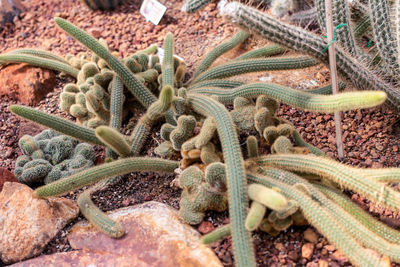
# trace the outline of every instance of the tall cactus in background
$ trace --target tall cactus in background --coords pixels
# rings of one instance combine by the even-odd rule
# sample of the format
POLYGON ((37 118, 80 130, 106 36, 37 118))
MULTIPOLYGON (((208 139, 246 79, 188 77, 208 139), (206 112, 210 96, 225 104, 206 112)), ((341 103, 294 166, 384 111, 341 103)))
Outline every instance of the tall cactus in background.
POLYGON ((122 0, 108 0, 104 1, 88 0, 81 0, 81 2, 88 6, 90 9, 95 10, 99 10, 103 11, 108 10, 112 10, 122 3, 122 0))

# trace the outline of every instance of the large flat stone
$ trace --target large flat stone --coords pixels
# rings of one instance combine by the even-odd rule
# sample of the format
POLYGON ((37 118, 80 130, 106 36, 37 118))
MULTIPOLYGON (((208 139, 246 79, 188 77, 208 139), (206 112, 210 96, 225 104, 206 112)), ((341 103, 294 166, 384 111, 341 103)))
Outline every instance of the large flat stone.
POLYGON ((110 253, 102 252, 80 251, 71 251, 69 252, 57 253, 49 255, 45 255, 32 259, 22 262, 11 265, 13 267, 40 267, 44 266, 59 267, 57 266, 80 267, 84 266, 87 267, 133 267, 148 266, 142 261, 141 261, 135 257, 131 257, 130 255, 117 255, 110 253))
POLYGON ((54 198, 47 200, 34 198, 32 195, 33 190, 24 184, 5 182, 3 188, 0 194, 0 254, 1 260, 5 263, 12 263, 35 256, 41 253, 46 245, 69 221, 77 216, 79 212, 78 206, 71 200, 63 198, 54 198))
MULTIPOLYGON (((109 213, 110 217, 120 222, 127 233, 120 239, 113 239, 100 232, 90 224, 86 222, 81 222, 73 227, 68 237, 71 246, 75 249, 82 249, 94 252, 103 252, 112 253, 118 256, 123 256, 128 255, 131 262, 141 262, 140 266, 204 266, 212 267, 222 265, 212 250, 206 246, 200 243, 200 234, 188 225, 182 222, 179 217, 177 211, 161 203, 155 202, 148 202, 140 205, 119 209, 109 213)), ((93 264, 97 265, 98 261, 94 259, 93 264)), ((130 266, 139 266, 134 264, 130 266)))

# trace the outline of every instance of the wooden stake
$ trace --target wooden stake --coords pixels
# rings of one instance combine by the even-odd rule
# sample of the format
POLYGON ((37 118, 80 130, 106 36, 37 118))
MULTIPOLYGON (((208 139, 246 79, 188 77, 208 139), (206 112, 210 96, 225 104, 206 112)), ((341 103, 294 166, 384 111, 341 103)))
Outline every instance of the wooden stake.
MULTIPOLYGON (((338 90, 338 84, 337 73, 336 62, 335 41, 328 47, 329 59, 330 71, 331 75, 332 91, 333 94, 337 94, 338 90)), ((341 116, 341 112, 335 112, 334 114, 336 133, 336 140, 338 153, 338 157, 343 160, 344 154, 342 137, 341 116)), ((329 44, 334 36, 334 30, 332 14, 332 0, 325 0, 326 23, 327 33, 327 38, 329 44)))

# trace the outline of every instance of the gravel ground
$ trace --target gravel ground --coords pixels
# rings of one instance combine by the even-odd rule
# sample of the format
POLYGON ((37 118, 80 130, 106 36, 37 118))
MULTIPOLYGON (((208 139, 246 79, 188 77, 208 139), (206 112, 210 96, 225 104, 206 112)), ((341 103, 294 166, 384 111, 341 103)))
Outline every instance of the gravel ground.
MULTIPOLYGON (((22 14, 20 19, 14 19, 15 25, 7 25, 0 33, 0 52, 22 47, 37 47, 50 50, 61 55, 74 54, 85 50, 71 38, 56 28, 52 18, 58 16, 65 18, 94 35, 106 39, 111 49, 119 51, 121 56, 125 56, 154 43, 161 45, 165 34, 170 31, 175 35, 175 53, 185 58, 191 73, 207 49, 236 31, 232 25, 223 21, 218 14, 215 4, 211 4, 201 12, 191 15, 184 14, 180 10, 182 3, 178 1, 160 1, 168 7, 166 14, 157 27, 146 21, 139 13, 140 1, 128 1, 113 13, 105 13, 89 11, 76 0, 65 1, 55 0, 32 0, 24 2, 29 11, 22 14)), ((377 108, 343 113, 343 138, 346 155, 344 162, 351 165, 365 167, 400 167, 400 118, 396 110, 385 105, 377 108)), ((275 237, 261 232, 254 232, 254 240, 259 266, 352 266, 320 235, 310 259, 302 258, 301 248, 306 242, 303 232, 310 227, 292 227, 275 237)), ((102 210, 106 211, 151 200, 167 203, 175 208, 179 207, 180 190, 170 185, 175 176, 149 173, 132 174, 113 186, 93 196, 94 201, 102 210)), ((334 122, 331 115, 304 112, 282 104, 278 115, 292 121, 305 139, 336 159, 334 122)), ((21 126, 27 123, 9 113, 8 106, 17 102, 13 98, 3 96, 0 105, 0 166, 13 171, 15 159, 21 154, 17 145, 21 126)), ((267 77, 270 81, 297 88, 309 87, 311 79, 313 86, 324 85, 329 81, 329 71, 323 66, 315 66, 304 70, 259 74, 254 74, 254 78, 267 77)), ((56 88, 39 105, 39 109, 70 119, 74 119, 58 109, 58 98, 63 86, 70 79, 58 77, 56 88)), ((399 216, 370 203, 362 197, 348 193, 354 200, 377 217, 395 227, 400 227, 399 216)), ((206 218, 197 228, 202 233, 206 233, 221 225, 229 223, 228 213, 208 212, 206 218)), ((66 237, 71 226, 83 217, 79 217, 63 230, 46 248, 43 253, 47 254, 71 250, 66 237)), ((230 237, 211 246, 225 266, 233 266, 233 261, 230 237)), ((147 155, 153 156, 153 151, 160 139, 158 135, 159 124, 145 150, 147 155)), ((246 49, 267 43, 252 37, 241 49, 246 49)), ((139 109, 132 120, 133 124, 139 118, 143 111, 139 109)), ((104 151, 98 147, 99 163, 104 157, 104 151)), ((125 121, 125 134, 130 131, 125 121)), ((76 198, 76 192, 66 197, 76 198)))

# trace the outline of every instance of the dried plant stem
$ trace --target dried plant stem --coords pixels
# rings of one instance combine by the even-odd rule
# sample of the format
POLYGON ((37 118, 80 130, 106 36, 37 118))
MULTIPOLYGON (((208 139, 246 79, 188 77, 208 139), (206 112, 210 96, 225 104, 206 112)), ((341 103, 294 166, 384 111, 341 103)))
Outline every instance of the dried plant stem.
MULTIPOLYGON (((333 94, 337 94, 338 90, 338 81, 337 74, 336 61, 335 42, 331 42, 333 43, 328 47, 330 71, 331 75, 332 91, 333 94)), ((343 144, 342 137, 341 116, 341 112, 336 111, 334 114, 336 134, 336 140, 337 146, 338 156, 341 160, 344 156, 343 144)), ((326 22, 327 32, 328 44, 333 38, 333 30, 332 7, 332 0, 325 0, 326 22)))

